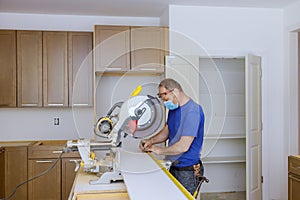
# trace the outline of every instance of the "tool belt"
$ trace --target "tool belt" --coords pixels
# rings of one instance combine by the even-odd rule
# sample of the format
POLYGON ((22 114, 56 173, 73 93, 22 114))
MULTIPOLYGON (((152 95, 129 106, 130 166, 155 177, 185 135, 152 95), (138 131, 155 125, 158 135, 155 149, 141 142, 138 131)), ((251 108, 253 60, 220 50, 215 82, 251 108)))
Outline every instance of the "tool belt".
MULTIPOLYGON (((197 183, 197 186, 195 191, 193 195, 193 196, 196 200, 199 193, 200 188, 203 182, 204 182, 208 183, 209 181, 206 177, 201 174, 201 169, 202 163, 200 159, 199 162, 196 164, 190 166, 182 167, 177 167, 173 165, 169 168, 178 171, 194 171, 194 175, 196 179, 197 183)), ((176 161, 172 164, 176 163, 177 164, 178 164, 178 160, 177 163, 176 162, 176 161)))
POLYGON ((195 165, 199 165, 199 170, 202 163, 200 159, 199 162, 197 164, 189 166, 181 167, 171 166, 171 168, 177 171, 195 171, 195 165))

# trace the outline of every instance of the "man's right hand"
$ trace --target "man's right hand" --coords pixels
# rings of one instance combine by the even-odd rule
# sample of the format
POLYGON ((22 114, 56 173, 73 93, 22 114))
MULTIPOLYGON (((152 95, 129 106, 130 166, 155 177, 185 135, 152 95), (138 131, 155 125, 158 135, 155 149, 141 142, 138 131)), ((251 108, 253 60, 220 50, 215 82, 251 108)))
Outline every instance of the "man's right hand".
POLYGON ((139 144, 139 147, 142 151, 146 152, 150 150, 149 149, 152 145, 152 140, 150 139, 144 139, 146 140, 141 140, 139 144))

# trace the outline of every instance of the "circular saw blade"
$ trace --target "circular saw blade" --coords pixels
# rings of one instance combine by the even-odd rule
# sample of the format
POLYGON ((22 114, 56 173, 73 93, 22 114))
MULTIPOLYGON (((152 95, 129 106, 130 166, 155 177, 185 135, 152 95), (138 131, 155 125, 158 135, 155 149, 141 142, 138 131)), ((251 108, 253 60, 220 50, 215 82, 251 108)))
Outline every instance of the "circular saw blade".
POLYGON ((156 98, 150 98, 147 96, 135 96, 126 101, 122 106, 119 115, 120 122, 115 126, 121 126, 116 128, 122 129, 126 133, 136 138, 146 138, 156 133, 160 127, 163 121, 163 110, 159 100, 156 98), (139 117, 139 111, 141 115, 139 117), (137 119, 137 124, 136 122, 137 119))

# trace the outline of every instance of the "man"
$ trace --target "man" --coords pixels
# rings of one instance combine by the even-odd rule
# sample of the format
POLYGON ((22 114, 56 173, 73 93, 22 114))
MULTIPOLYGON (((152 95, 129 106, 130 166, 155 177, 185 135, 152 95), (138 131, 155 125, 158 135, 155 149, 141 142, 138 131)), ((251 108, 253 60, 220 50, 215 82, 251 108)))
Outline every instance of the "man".
POLYGON ((144 151, 151 151, 159 155, 166 155, 166 160, 171 160, 173 164, 170 169, 170 173, 192 194, 194 193, 199 182, 197 178, 199 174, 203 175, 204 170, 200 158, 200 152, 202 147, 204 132, 204 115, 201 106, 193 101, 190 97, 185 94, 180 84, 176 81, 172 79, 165 79, 160 82, 158 96, 163 100, 165 107, 169 110, 167 122, 163 129, 157 134, 151 138, 141 141, 139 148, 144 151), (154 144, 162 143, 166 141, 168 140, 168 145, 165 147, 160 147, 154 144))

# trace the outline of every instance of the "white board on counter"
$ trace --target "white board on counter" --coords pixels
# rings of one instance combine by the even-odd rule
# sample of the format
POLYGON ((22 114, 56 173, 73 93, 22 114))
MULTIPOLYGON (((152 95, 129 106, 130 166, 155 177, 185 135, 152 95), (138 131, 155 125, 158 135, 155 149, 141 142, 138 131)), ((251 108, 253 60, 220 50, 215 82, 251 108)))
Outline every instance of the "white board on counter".
POLYGON ((120 148, 120 167, 129 196, 131 200, 154 200, 152 199, 159 200, 171 199, 174 200, 183 200, 187 198, 183 192, 179 188, 162 169, 147 153, 128 151, 120 148))

